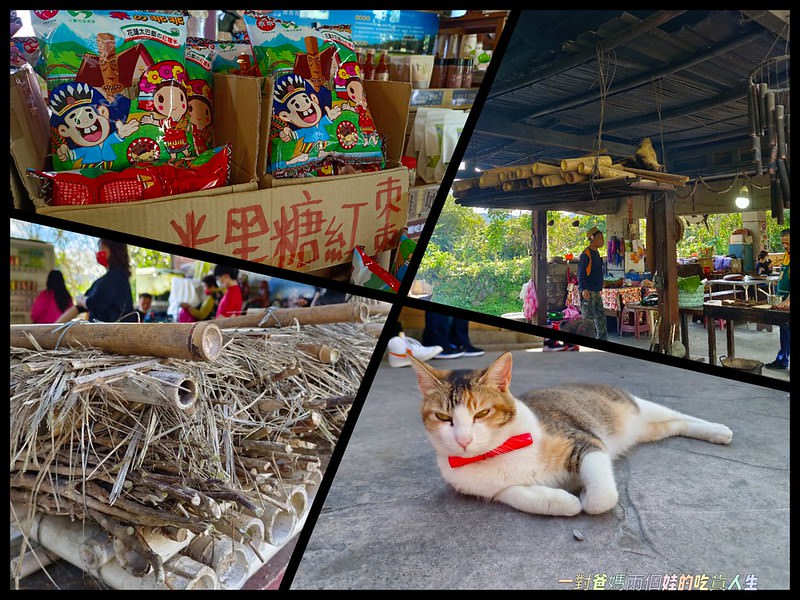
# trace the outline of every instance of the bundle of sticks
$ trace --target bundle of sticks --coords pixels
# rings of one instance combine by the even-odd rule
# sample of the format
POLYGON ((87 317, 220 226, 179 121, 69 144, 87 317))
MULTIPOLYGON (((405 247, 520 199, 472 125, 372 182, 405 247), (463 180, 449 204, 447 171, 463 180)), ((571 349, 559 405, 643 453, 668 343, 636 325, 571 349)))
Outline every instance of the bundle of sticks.
POLYGON ((11 452, 10 495, 16 510, 17 528, 38 543, 53 515, 84 526, 71 563, 96 572, 123 572, 136 577, 150 576, 155 586, 178 586, 203 579, 200 566, 187 576, 187 560, 217 565, 215 582, 223 579, 218 571, 232 560, 218 549, 223 542, 240 544, 257 558, 262 542, 280 543, 300 520, 321 478, 377 341, 359 322, 324 323, 300 326, 295 320, 293 327, 223 328, 221 349, 212 361, 189 357, 171 358, 111 353, 73 339, 68 348, 44 349, 35 344, 11 347, 10 377, 11 452))

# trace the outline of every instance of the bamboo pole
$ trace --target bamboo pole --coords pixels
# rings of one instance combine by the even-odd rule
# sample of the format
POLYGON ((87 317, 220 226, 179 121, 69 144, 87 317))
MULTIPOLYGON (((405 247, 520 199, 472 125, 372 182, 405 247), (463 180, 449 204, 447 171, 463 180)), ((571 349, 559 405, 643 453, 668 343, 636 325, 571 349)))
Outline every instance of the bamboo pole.
POLYGON ((668 183, 676 185, 683 185, 689 180, 689 176, 658 172, 642 169, 624 166, 620 164, 614 164, 611 168, 647 178, 664 183, 668 183))
POLYGON ((65 347, 77 348, 90 347, 117 354, 151 356, 192 360, 213 361, 217 359, 222 349, 223 341, 220 328, 214 321, 204 321, 192 323, 101 323, 81 321, 74 321, 63 325, 47 324, 11 324, 10 329, 10 347, 50 350, 65 347))
POLYGON ((532 171, 534 175, 542 176, 545 175, 560 174, 561 170, 560 166, 556 165, 551 165, 544 163, 537 163, 532 163, 532 171))
POLYGON ((247 327, 283 327, 292 325, 296 322, 301 325, 307 325, 343 322, 365 322, 369 316, 369 307, 366 303, 356 302, 343 303, 309 307, 268 309, 244 315, 220 318, 213 321, 222 329, 231 329, 247 327))
POLYGON ((561 171, 578 171, 580 164, 588 164, 591 168, 595 163, 599 166, 611 166, 612 162, 611 156, 607 155, 593 156, 587 156, 569 159, 562 159, 560 166, 561 171))

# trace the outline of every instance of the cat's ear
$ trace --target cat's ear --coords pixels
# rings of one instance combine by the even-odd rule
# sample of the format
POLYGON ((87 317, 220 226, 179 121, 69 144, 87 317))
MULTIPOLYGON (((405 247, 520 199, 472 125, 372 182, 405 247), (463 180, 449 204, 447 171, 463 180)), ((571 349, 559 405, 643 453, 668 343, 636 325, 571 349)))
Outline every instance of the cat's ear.
POLYGON ((420 390, 423 396, 431 394, 440 389, 441 385, 440 375, 439 371, 417 359, 409 354, 411 365, 414 369, 416 373, 420 390))
POLYGON ((487 368, 485 374, 480 378, 480 382, 497 388, 500 392, 504 392, 508 391, 511 379, 512 369, 512 355, 509 351, 499 357, 487 368))

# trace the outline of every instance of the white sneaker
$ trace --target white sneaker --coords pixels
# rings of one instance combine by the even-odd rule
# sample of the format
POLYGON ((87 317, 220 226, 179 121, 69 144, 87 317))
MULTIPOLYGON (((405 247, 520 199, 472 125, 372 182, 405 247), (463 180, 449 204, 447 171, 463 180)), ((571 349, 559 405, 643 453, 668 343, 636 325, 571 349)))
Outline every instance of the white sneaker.
POLYGON ((407 355, 412 355, 417 359, 424 362, 434 357, 443 351, 442 346, 424 346, 415 339, 406 337, 403 335, 391 338, 388 343, 387 348, 388 360, 391 367, 401 367, 410 366, 411 362, 407 355))

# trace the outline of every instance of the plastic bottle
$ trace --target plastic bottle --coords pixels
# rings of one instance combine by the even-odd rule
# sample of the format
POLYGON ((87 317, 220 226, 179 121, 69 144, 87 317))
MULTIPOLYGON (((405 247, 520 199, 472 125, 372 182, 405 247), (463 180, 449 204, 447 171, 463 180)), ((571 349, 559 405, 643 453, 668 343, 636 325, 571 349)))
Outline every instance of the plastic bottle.
POLYGON ((375 70, 374 77, 377 80, 388 81, 390 72, 389 65, 389 60, 388 56, 387 51, 383 50, 380 55, 378 64, 375 70))

